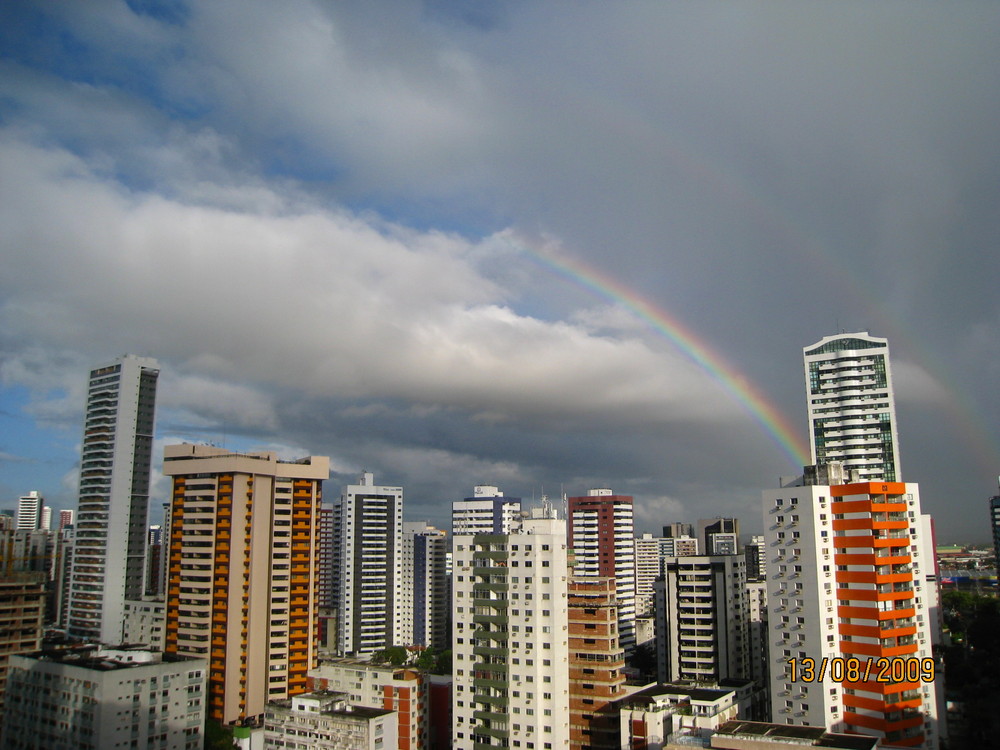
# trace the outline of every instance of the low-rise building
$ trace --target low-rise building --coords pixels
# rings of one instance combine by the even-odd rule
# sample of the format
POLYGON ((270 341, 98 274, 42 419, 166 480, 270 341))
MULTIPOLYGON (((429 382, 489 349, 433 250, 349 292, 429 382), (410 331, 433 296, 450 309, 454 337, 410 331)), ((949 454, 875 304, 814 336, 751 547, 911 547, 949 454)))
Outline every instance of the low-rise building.
POLYGON ((107 750, 111 748, 154 748, 158 750, 200 750, 203 744, 207 666, 205 659, 172 656, 137 648, 104 648, 90 647, 16 655, 10 658, 2 746, 8 750, 107 750))
POLYGON ((396 746, 396 727, 397 717, 394 711, 353 705, 346 694, 328 691, 314 691, 283 700, 269 702, 264 717, 264 750, 292 748, 299 750, 319 749, 354 750, 380 750, 396 746))
POLYGON ((620 748, 643 748, 647 750, 661 750, 689 738, 707 739, 718 727, 737 718, 739 714, 739 697, 736 689, 694 687, 686 685, 660 684, 643 689, 616 702, 619 720, 620 748))
POLYGON ((314 690, 344 693, 351 705, 396 711, 399 716, 398 732, 398 750, 416 750, 427 747, 428 722, 427 715, 429 704, 426 675, 420 671, 389 665, 372 664, 358 659, 343 658, 324 661, 309 673, 310 681, 314 690))

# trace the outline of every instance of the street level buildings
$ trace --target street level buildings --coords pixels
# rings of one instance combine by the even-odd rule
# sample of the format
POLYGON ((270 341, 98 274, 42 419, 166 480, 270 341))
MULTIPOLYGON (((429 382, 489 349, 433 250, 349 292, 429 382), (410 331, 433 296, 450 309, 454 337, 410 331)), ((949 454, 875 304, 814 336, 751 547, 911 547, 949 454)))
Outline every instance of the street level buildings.
POLYGON ((453 658, 453 747, 483 749, 494 747, 566 748, 570 744, 569 655, 567 592, 568 562, 566 523, 549 508, 535 509, 509 534, 456 535, 454 539, 453 658))
POLYGON ((121 643, 125 600, 140 599, 145 592, 146 540, 158 365, 155 360, 127 355, 90 372, 82 445, 76 530, 67 624, 70 635, 111 644, 121 643))
MULTIPOLYGON (((323 660, 318 667, 309 672, 313 688, 344 694, 351 705, 394 711, 397 719, 398 750, 423 750, 428 747, 430 727, 429 675, 417 670, 385 664, 374 664, 359 659, 340 658, 323 660)), ((386 745, 386 750, 394 746, 386 745)))
POLYGON ((628 656, 635 649, 636 581, 635 547, 632 496, 615 494, 609 489, 591 489, 586 496, 568 497, 568 515, 569 543, 574 555, 574 574, 578 577, 615 577, 620 641, 628 656))
POLYGON ((264 750, 295 748, 299 750, 383 750, 396 746, 396 714, 390 710, 356 706, 348 702, 344 694, 324 691, 316 691, 269 703, 265 715, 263 743, 264 750))
POLYGON ((279 460, 273 452, 242 454, 211 446, 184 444, 165 447, 164 474, 172 478, 165 635, 166 653, 202 657, 209 661, 208 712, 219 723, 257 722, 263 717, 266 703, 306 691, 308 670, 316 664, 312 629, 316 618, 316 581, 317 527, 323 481, 329 477, 329 458, 313 456, 293 461, 279 460))
POLYGON ((204 743, 206 662, 200 659, 172 656, 137 648, 91 648, 60 651, 42 651, 11 657, 2 746, 8 750, 107 750, 115 748, 154 748, 168 750, 200 750, 204 743))
POLYGON ((898 481, 900 477, 899 452, 895 409, 887 340, 859 332, 826 337, 803 350, 805 370, 812 465, 841 462, 848 471, 856 470, 861 481, 898 481))
POLYGON ((737 691, 731 688, 721 688, 715 685, 705 686, 657 684, 628 695, 616 704, 620 728, 620 748, 642 748, 648 750, 684 747, 706 747, 705 741, 719 725, 739 717, 739 701, 737 691))

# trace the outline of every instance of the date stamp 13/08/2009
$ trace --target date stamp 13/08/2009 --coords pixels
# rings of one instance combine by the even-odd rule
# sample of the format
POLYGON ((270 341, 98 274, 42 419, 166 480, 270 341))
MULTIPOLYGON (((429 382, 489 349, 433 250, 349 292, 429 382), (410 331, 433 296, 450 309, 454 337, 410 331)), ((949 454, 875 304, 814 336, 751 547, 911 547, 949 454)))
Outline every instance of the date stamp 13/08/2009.
POLYGON ((936 664, 934 658, 902 657, 857 658, 823 657, 819 660, 808 657, 798 659, 792 657, 788 661, 789 676, 791 681, 804 683, 821 682, 827 678, 835 682, 865 682, 870 680, 880 683, 889 684, 923 682, 933 682, 936 675, 936 664))

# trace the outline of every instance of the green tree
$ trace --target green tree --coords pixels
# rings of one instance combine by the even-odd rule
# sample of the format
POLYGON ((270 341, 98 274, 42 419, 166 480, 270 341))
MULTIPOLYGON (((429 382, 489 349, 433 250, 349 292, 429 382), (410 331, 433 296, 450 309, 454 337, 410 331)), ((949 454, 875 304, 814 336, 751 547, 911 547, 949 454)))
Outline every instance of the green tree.
POLYGON ((654 675, 657 669, 655 649, 651 643, 643 643, 635 648, 634 652, 628 660, 628 666, 637 670, 643 675, 654 675))
POLYGON ((435 664, 432 670, 433 673, 441 675, 452 674, 452 651, 446 649, 436 656, 435 664))
POLYGON ((204 732, 204 746, 205 750, 232 750, 235 745, 232 730, 211 719, 207 719, 204 732))
POLYGON ((415 666, 420 669, 427 671, 429 671, 433 669, 437 661, 437 652, 432 648, 425 648, 420 653, 415 662, 415 666))
POLYGON ((374 664, 389 664, 395 666, 401 666, 407 663, 409 656, 407 649, 401 646, 390 646, 386 648, 373 653, 370 660, 374 664))

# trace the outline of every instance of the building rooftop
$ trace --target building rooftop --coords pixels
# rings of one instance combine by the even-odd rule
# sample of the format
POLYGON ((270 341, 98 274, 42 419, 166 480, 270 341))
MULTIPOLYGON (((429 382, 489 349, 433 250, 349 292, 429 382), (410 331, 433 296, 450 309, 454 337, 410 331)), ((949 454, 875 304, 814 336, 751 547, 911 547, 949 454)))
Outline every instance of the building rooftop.
POLYGON ((311 692, 298 695, 291 698, 272 701, 268 704, 271 709, 275 709, 281 712, 294 712, 296 704, 310 703, 319 704, 323 707, 317 712, 321 715, 328 716, 356 717, 360 719, 372 719, 394 713, 389 709, 382 709, 348 704, 347 699, 347 694, 337 691, 315 690, 311 692))
POLYGON ((681 696, 700 701, 713 702, 733 693, 733 689, 716 689, 673 684, 658 684, 640 690, 622 699, 621 702, 633 703, 640 702, 653 702, 657 697, 666 696, 681 696))
POLYGON ((730 721, 723 724, 716 730, 715 735, 729 736, 745 739, 760 739, 807 747, 836 748, 842 750, 873 750, 878 743, 878 738, 868 736, 827 732, 824 728, 809 726, 793 726, 751 721, 730 721))
POLYGON ((55 663, 95 670, 104 671, 127 669, 164 663, 178 663, 201 660, 196 657, 166 653, 150 650, 146 644, 141 645, 124 645, 112 647, 100 647, 93 645, 77 647, 44 650, 17 655, 43 662, 55 663))

